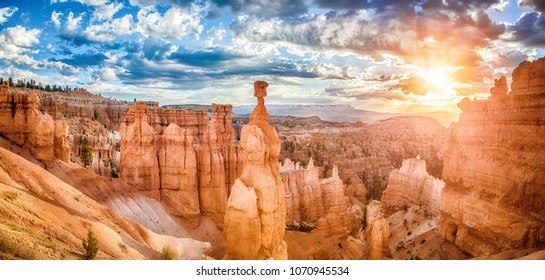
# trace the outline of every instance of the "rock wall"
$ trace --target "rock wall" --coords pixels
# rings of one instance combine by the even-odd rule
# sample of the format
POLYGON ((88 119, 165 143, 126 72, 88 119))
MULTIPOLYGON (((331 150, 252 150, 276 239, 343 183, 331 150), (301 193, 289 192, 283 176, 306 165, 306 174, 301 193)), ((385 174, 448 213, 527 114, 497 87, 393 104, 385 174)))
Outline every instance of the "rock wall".
POLYGON ((240 172, 240 164, 237 147, 233 143, 233 130, 230 123, 231 105, 213 105, 211 120, 209 125, 207 110, 191 110, 163 109, 144 102, 138 102, 127 111, 120 126, 121 141, 120 172, 121 179, 153 197, 166 203, 173 215, 181 217, 192 226, 198 226, 200 214, 210 216, 221 228, 229 191, 229 186, 240 172))
POLYGON ((275 127, 269 125, 267 121, 269 116, 264 105, 267 83, 262 81, 255 81, 254 86, 254 94, 258 99, 258 104, 250 116, 250 123, 242 128, 240 144, 243 150, 244 166, 240 178, 236 179, 229 197, 225 218, 224 234, 227 244, 227 253, 225 258, 230 259, 287 259, 287 245, 283 240, 284 236, 286 215, 284 187, 280 178, 280 165, 278 159, 281 143, 275 127))
POLYGON ((545 93, 545 57, 532 62, 526 61, 522 62, 517 68, 515 68, 512 74, 512 90, 510 94, 517 95, 539 95, 545 93))
POLYGON ((445 238, 473 256, 483 256, 510 249, 540 247, 545 247, 545 154, 543 150, 545 146, 545 89, 543 85, 545 69, 545 58, 532 62, 523 62, 513 73, 512 92, 508 95, 496 95, 487 100, 471 101, 466 98, 458 105, 463 111, 458 122, 451 127, 444 164, 443 175, 446 185, 442 193, 441 206, 442 217, 441 229, 445 238))
POLYGON ((282 167, 281 179, 283 183, 285 191, 286 209, 286 222, 287 226, 293 226, 297 227, 303 225, 314 227, 316 226, 319 218, 325 216, 325 209, 322 200, 322 189, 319 176, 320 172, 319 168, 314 166, 312 158, 306 168, 307 169, 299 168, 297 169, 290 160, 286 160, 282 167))
POLYGON ((68 162, 70 154, 70 149, 68 145, 67 134, 68 127, 66 123, 55 119, 48 114, 43 114, 38 110, 39 106, 39 98, 35 91, 28 92, 13 88, 9 88, 8 82, 4 82, 0 89, 0 135, 6 138, 19 146, 29 149, 33 156, 40 161, 48 162, 57 159, 68 162))
MULTIPOLYGON (((84 90, 77 90, 69 92, 50 92, 36 90, 39 97, 39 109, 42 113, 50 115, 56 120, 61 120, 69 125, 68 136, 68 140, 70 148, 71 160, 81 164, 80 158, 81 144, 84 139, 87 139, 91 150, 91 161, 90 168, 96 173, 102 176, 109 177, 116 177, 119 175, 120 149, 120 143, 119 126, 124 115, 127 111, 132 102, 112 100, 101 96, 92 94, 84 90)), ((157 105, 157 102, 147 102, 151 105, 157 105)))
POLYGON ((334 166, 331 177, 320 181, 319 176, 320 172, 319 168, 314 166, 312 158, 306 169, 297 167, 287 158, 282 167, 281 179, 284 185, 286 204, 286 225, 291 228, 308 229, 317 228, 325 237, 345 237, 352 234, 356 234, 361 227, 362 207, 365 202, 353 202, 358 199, 365 199, 365 190, 360 190, 356 185, 352 189, 352 199, 350 198, 346 187, 338 174, 338 168, 334 166))
POLYGON ((351 205, 345 191, 345 187, 338 173, 338 168, 334 165, 332 172, 332 176, 321 181, 320 183, 322 191, 322 202, 326 215, 318 220, 317 230, 321 232, 327 237, 341 237, 357 233, 361 227, 362 209, 356 205, 351 205))
POLYGON ((383 193, 381 201, 384 214, 387 216, 404 209, 414 206, 421 206, 426 208, 432 216, 438 217, 440 213, 439 209, 441 198, 441 194, 445 184, 443 181, 430 176, 426 170, 426 162, 418 157, 404 160, 402 166, 399 170, 395 170, 390 173, 388 185, 383 193))

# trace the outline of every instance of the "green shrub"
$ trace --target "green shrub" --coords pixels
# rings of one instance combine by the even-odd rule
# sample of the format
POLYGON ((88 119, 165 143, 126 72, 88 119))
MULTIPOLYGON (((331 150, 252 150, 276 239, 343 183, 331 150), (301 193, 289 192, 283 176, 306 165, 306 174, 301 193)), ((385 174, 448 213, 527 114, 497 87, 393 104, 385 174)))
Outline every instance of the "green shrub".
POLYGON ((91 149, 87 138, 85 137, 82 141, 80 151, 80 156, 82 163, 84 166, 85 167, 89 166, 91 163, 92 157, 91 153, 91 149))
POLYGON ((84 256, 85 259, 90 260, 95 258, 98 252, 99 248, 98 240, 97 240, 95 235, 91 228, 89 228, 88 231, 87 236, 87 240, 82 240, 82 244, 84 248, 85 251, 84 256))
POLYGON ((167 245, 165 245, 162 249, 163 259, 166 260, 176 260, 177 258, 177 254, 167 245))
POLYGON ((122 251, 123 253, 127 254, 128 252, 128 248, 125 243, 119 242, 118 245, 122 251))

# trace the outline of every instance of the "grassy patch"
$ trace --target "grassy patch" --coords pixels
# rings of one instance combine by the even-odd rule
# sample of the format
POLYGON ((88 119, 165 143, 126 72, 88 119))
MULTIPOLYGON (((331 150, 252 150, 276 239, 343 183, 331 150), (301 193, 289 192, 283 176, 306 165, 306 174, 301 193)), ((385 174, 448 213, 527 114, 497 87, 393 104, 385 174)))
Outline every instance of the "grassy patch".
POLYGON ((9 240, 3 239, 5 238, 0 238, 0 258, 5 260, 14 259, 31 260, 36 259, 34 254, 30 248, 21 246, 18 244, 9 240))
POLYGON ((123 253, 128 254, 128 249, 126 244, 121 242, 119 242, 118 245, 123 253))

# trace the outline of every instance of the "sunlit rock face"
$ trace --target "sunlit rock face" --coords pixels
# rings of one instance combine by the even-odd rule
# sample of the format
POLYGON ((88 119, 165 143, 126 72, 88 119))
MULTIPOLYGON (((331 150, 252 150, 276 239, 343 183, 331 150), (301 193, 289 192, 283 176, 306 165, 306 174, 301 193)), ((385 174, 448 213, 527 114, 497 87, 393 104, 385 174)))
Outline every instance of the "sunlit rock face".
POLYGON ((446 185, 442 193, 441 206, 442 219, 441 228, 444 237, 473 256, 483 256, 510 249, 540 247, 545 247, 545 164, 545 90, 545 58, 532 62, 523 62, 513 72, 512 92, 508 95, 498 96, 480 101, 471 101, 464 99, 459 105, 463 112, 458 123, 454 123, 450 131, 444 163, 443 175, 446 185))
POLYGON ((390 251, 388 246, 390 234, 389 223, 384 217, 382 211, 382 205, 380 201, 371 201, 366 208, 366 222, 367 226, 365 232, 365 236, 366 244, 364 252, 364 258, 372 260, 377 260, 384 259, 391 256, 390 251))
POLYGON ((331 177, 321 180, 319 177, 319 168, 314 166, 312 158, 307 167, 296 169, 294 165, 290 160, 286 160, 282 167, 281 178, 283 182, 285 190, 286 206, 286 226, 295 228, 316 227, 318 231, 327 237, 345 237, 352 234, 355 235, 361 227, 361 220, 363 203, 359 202, 356 197, 365 200, 365 189, 359 190, 357 186, 353 186, 352 192, 352 199, 348 196, 347 188, 338 175, 338 168, 334 166, 331 177))
POLYGON ((318 167, 314 166, 313 160, 311 158, 306 168, 302 168, 297 164, 297 170, 290 160, 285 161, 282 167, 281 179, 284 186, 286 196, 286 222, 287 226, 301 226, 304 222, 315 227, 319 218, 325 216, 325 210, 322 201, 322 190, 319 177, 320 171, 318 167))
POLYGON ((402 166, 399 170, 395 170, 390 173, 388 185, 382 196, 381 200, 384 214, 388 216, 394 213, 408 208, 414 206, 423 206, 434 216, 438 216, 441 197, 441 193, 445 185, 443 181, 430 176, 426 170, 426 162, 418 157, 404 160, 402 166))
POLYGON ((66 123, 60 121, 56 121, 48 114, 44 114, 39 111, 39 98, 35 91, 30 91, 27 92, 19 89, 9 88, 8 82, 4 82, 0 89, 0 135, 17 145, 28 149, 36 159, 47 162, 57 159, 67 162, 69 161, 70 151, 67 139, 67 133, 68 127, 66 123))
POLYGON ((516 68, 514 70, 512 74, 512 80, 513 80, 511 88, 512 88, 511 94, 516 95, 540 95, 545 93, 545 58, 542 58, 532 62, 527 61, 523 62, 516 68))
POLYGON ((68 124, 68 138, 64 141, 67 141, 70 147, 70 160, 75 162, 81 164, 81 146, 83 139, 87 139, 91 152, 91 160, 89 168, 93 170, 96 174, 107 177, 116 177, 119 175, 120 153, 120 136, 118 131, 120 123, 129 106, 134 104, 132 102, 122 101, 117 101, 97 95, 92 94, 85 90, 76 90, 68 92, 58 91, 53 92, 36 90, 39 98, 39 109, 42 113, 50 115, 53 119, 62 121, 68 124))
POLYGON ((211 217, 220 228, 223 224, 223 219, 229 191, 229 186, 240 172, 240 164, 238 158, 238 151, 233 142, 234 134, 231 124, 231 105, 219 105, 213 104, 210 125, 207 110, 194 110, 162 109, 152 104, 137 102, 125 115, 120 126, 121 141, 120 174, 121 179, 153 198, 161 201, 167 206, 171 214, 182 218, 191 226, 198 226, 200 214, 211 217))
POLYGON ((267 83, 262 81, 256 81, 254 85, 254 94, 258 99, 258 104, 250 116, 250 123, 242 127, 240 144, 242 148, 244 165, 242 173, 233 186, 228 200, 225 218, 224 235, 227 242, 227 250, 226 259, 287 259, 287 245, 283 240, 284 236, 286 215, 284 187, 280 177, 280 165, 278 159, 281 143, 275 127, 269 125, 267 121, 269 116, 264 105, 267 83))

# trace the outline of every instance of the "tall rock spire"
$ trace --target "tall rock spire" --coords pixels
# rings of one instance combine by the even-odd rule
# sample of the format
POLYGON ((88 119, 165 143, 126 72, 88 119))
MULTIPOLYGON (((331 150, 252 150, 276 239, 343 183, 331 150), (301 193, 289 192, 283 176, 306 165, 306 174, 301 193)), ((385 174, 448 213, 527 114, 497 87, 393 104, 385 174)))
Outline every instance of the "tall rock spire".
POLYGON ((283 182, 280 178, 280 165, 278 160, 281 144, 276 128, 267 124, 268 116, 264 103, 264 98, 267 94, 266 89, 268 85, 265 81, 255 81, 254 86, 254 96, 258 98, 258 103, 250 116, 250 123, 242 128, 240 144, 243 150, 244 165, 241 176, 234 183, 228 200, 224 224, 224 235, 227 242, 227 252, 226 259, 287 259, 287 244, 283 241, 285 226, 285 218, 286 214, 283 182))

